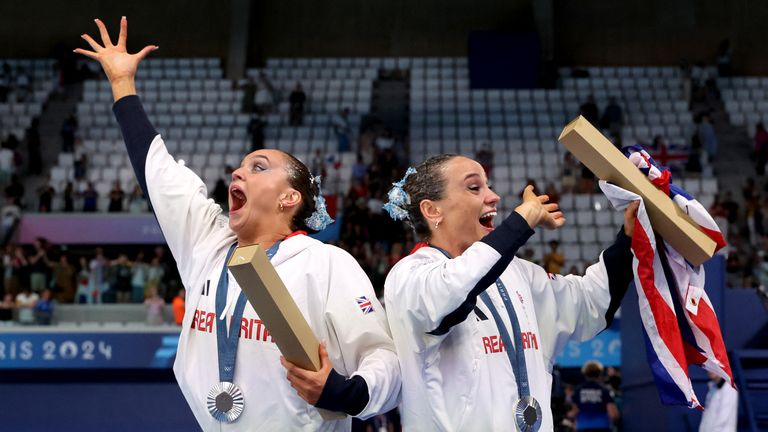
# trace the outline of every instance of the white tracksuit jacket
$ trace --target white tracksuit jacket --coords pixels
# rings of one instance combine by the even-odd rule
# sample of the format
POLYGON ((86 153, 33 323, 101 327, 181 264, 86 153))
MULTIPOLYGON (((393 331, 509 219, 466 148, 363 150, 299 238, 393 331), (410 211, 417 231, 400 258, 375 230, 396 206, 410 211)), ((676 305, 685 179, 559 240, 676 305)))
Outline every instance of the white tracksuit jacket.
POLYGON ((553 430, 550 400, 553 361, 569 339, 582 340, 595 336, 611 320, 632 278, 629 239, 621 231, 615 244, 604 251, 599 262, 588 268, 584 277, 551 275, 535 264, 514 257, 515 252, 533 233, 523 218, 515 213, 481 241, 475 243, 459 257, 450 260, 438 250, 428 246, 420 248, 399 262, 390 272, 385 282, 385 304, 403 375, 402 419, 405 431, 517 431, 513 407, 518 398, 516 381, 493 317, 484 303, 476 297, 486 289, 511 335, 512 329, 507 312, 494 283, 499 276, 508 290, 520 324, 531 394, 540 402, 543 414, 542 431, 553 430))
MULTIPOLYGON (((212 418, 206 407, 207 393, 219 381, 216 336, 216 326, 223 322, 214 317, 217 284, 228 249, 236 240, 220 207, 208 198, 205 185, 195 173, 173 160, 160 137, 149 122, 137 96, 128 96, 115 103, 114 111, 122 130, 137 177, 148 196, 187 290, 185 315, 174 370, 181 389, 200 426, 206 431, 345 431, 351 428, 351 417, 335 421, 324 421, 316 410, 299 397, 286 378, 286 372, 279 362, 280 353, 250 304, 246 306, 241 324, 234 379, 244 394, 245 406, 241 417, 232 424, 222 424, 212 418)), ((399 403, 400 383, 399 367, 383 309, 377 300, 369 280, 352 256, 337 247, 324 244, 305 235, 295 235, 282 242, 272 262, 318 339, 327 341, 327 349, 338 378, 327 384, 332 409, 344 411, 343 401, 345 385, 355 380, 343 378, 355 375, 364 378, 367 402, 356 416, 366 418, 393 408, 399 403), (372 303, 373 311, 365 314, 355 300, 366 296, 372 303)), ((241 290, 234 278, 229 274, 228 303, 232 303, 241 290)), ((232 304, 226 321, 231 320, 232 304)))

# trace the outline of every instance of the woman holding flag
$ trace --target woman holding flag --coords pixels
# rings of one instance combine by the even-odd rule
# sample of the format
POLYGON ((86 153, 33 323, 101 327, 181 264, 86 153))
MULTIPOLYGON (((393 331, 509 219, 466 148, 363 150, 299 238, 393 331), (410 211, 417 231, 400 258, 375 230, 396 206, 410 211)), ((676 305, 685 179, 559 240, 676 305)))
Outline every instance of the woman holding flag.
POLYGON ((404 179, 394 185, 385 207, 394 218, 407 220, 422 242, 390 271, 385 284, 385 302, 403 376, 402 418, 405 430, 553 430, 550 406, 551 372, 554 359, 568 340, 588 340, 609 325, 632 278, 630 243, 635 225, 637 201, 626 206, 624 225, 613 244, 602 253, 598 262, 587 269, 584 277, 552 275, 533 263, 515 258, 515 254, 537 228, 558 229, 565 223, 565 217, 546 195, 536 195, 531 185, 524 190, 522 203, 498 227, 494 222, 500 197, 490 189, 482 165, 464 156, 442 155, 428 159, 414 169, 409 169, 404 179))

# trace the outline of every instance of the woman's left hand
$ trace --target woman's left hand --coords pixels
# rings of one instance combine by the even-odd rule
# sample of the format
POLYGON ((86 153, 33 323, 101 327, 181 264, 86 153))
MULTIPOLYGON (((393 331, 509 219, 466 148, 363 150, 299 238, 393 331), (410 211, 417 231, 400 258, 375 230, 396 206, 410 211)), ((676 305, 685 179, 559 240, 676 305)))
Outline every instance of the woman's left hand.
POLYGON ((306 370, 290 362, 281 356, 280 360, 282 365, 287 371, 287 379, 300 397, 311 405, 315 405, 319 399, 321 395, 328 377, 333 367, 325 347, 325 343, 321 343, 319 347, 319 355, 321 363, 321 368, 317 372, 306 370))
POLYGON ((634 230, 637 217, 637 213, 639 206, 640 201, 638 200, 630 203, 625 210, 624 221, 624 232, 628 237, 632 237, 634 230))

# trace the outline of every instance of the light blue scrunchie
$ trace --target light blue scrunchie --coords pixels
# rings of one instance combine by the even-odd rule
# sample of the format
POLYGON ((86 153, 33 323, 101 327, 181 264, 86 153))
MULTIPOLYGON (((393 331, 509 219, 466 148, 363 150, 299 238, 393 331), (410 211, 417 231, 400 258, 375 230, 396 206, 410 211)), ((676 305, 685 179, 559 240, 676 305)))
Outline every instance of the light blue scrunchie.
POLYGON ((403 188, 407 178, 417 172, 413 167, 409 167, 401 180, 393 184, 393 186, 388 193, 388 201, 382 208, 387 211, 391 218, 395 220, 404 220, 408 218, 408 213, 405 207, 411 203, 410 197, 403 188))
POLYGON ((321 231, 334 221, 329 215, 327 211, 326 201, 322 194, 321 187, 321 176, 314 176, 311 181, 316 183, 318 190, 318 194, 314 197, 315 205, 315 210, 310 217, 306 218, 304 221, 307 227, 315 231, 321 231))

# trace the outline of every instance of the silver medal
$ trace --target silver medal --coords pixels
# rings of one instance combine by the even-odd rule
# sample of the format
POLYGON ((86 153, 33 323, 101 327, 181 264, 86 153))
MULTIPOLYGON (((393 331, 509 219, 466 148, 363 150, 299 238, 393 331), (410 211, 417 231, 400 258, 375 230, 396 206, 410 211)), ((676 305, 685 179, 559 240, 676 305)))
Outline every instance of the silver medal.
POLYGON ((242 414, 244 407, 244 399, 241 390, 235 384, 228 382, 219 382, 209 391, 207 399, 207 407, 211 415, 219 422, 228 423, 234 422, 242 414))
POLYGON ((524 396, 515 403, 515 419, 519 431, 524 432, 537 432, 541 426, 542 418, 542 411, 540 405, 536 399, 531 396, 524 396))

